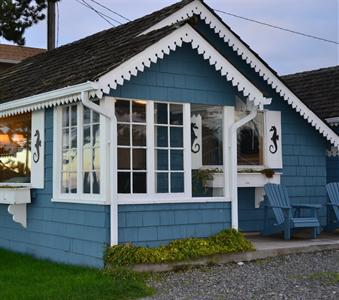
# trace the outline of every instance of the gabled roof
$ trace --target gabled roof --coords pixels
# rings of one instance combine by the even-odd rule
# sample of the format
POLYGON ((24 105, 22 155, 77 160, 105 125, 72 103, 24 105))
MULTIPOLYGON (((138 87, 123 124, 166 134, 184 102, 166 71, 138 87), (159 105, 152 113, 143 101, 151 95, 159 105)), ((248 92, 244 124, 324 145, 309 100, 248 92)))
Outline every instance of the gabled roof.
POLYGON ((46 103, 42 105, 44 93, 54 95, 51 91, 61 89, 64 96, 66 86, 77 88, 83 84, 88 89, 87 81, 92 88, 96 84, 96 95, 102 94, 98 88, 106 92, 111 88, 115 89, 119 85, 128 80, 160 57, 161 58, 171 50, 175 50, 177 45, 181 46, 182 42, 189 43, 224 77, 257 104, 263 104, 265 100, 258 89, 242 74, 237 70, 215 49, 210 45, 206 46, 205 40, 187 23, 191 17, 196 16, 202 20, 256 72, 278 94, 309 123, 333 144, 339 147, 339 137, 287 87, 275 72, 252 50, 201 0, 185 0, 144 17, 117 27, 103 31, 81 40, 29 59, 10 69, 7 74, 0 75, 0 103, 3 103, 2 115, 27 111, 27 103, 31 102, 30 95, 34 98, 35 103, 28 108, 32 110, 54 105, 79 100, 79 94, 72 95, 49 102, 51 98, 45 99, 46 103), (200 42, 205 45, 201 47, 197 42, 200 42), (177 30, 180 25, 183 30, 177 30), (189 36, 194 36, 191 41, 189 36))
POLYGON ((287 84, 299 98, 324 120, 330 118, 339 117, 339 65, 336 66, 287 75, 282 77, 287 84))
POLYGON ((162 29, 140 37, 137 36, 151 26, 155 24, 194 0, 185 0, 138 19, 116 27, 105 30, 75 42, 35 56, 7 70, 5 74, 0 75, 0 103, 4 103, 9 101, 47 92, 67 86, 74 85, 88 81, 94 81, 102 74, 106 73, 135 54, 139 52, 163 36, 173 29, 162 29))
POLYGON ((20 62, 25 59, 44 52, 47 50, 39 48, 26 47, 10 45, 0 44, 0 62, 11 63, 15 64, 20 62))

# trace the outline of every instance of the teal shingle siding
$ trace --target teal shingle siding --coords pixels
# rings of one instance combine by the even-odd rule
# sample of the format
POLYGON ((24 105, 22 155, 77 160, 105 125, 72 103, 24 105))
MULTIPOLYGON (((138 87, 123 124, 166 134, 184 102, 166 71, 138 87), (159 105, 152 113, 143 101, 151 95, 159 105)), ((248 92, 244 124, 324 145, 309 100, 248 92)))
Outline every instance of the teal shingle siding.
POLYGON ((157 246, 161 244, 165 244, 174 239, 190 237, 204 237, 209 236, 231 226, 230 203, 187 203, 183 204, 160 204, 138 205, 119 205, 119 243, 132 243, 137 245, 150 246, 157 246))
POLYGON ((57 203, 51 202, 52 194, 52 182, 53 176, 52 172, 53 150, 53 131, 52 127, 53 121, 53 109, 47 109, 45 116, 45 188, 42 190, 32 190, 32 203, 27 205, 27 229, 12 221, 12 217, 8 214, 7 209, 8 205, 0 204, 0 247, 33 255, 38 257, 66 263, 86 265, 101 267, 103 263, 102 257, 105 246, 109 243, 109 206, 75 204, 57 203))

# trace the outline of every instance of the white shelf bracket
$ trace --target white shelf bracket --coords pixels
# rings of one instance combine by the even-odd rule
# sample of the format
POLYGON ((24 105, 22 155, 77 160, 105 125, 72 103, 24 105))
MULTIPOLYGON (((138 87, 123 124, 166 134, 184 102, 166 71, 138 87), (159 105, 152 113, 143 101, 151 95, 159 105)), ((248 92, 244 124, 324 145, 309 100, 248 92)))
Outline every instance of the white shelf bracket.
POLYGON ((25 228, 27 228, 27 204, 10 204, 8 207, 8 211, 12 216, 13 221, 18 223, 22 225, 25 228))

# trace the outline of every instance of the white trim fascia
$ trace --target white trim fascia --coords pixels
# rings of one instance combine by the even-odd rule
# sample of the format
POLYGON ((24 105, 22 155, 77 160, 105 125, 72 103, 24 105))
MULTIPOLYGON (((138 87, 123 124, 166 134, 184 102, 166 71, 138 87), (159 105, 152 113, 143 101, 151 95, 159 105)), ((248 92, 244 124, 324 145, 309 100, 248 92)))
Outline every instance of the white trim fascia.
POLYGON ((146 34, 154 30, 180 22, 193 16, 194 14, 197 15, 226 43, 261 77, 294 109, 330 142, 337 147, 339 147, 339 138, 332 129, 328 126, 297 97, 258 57, 233 33, 210 11, 198 0, 190 3, 158 23, 144 31, 141 35, 146 34))
POLYGON ((0 105, 0 117, 4 117, 21 113, 29 112, 42 109, 64 104, 68 104, 73 102, 80 101, 81 92, 90 92, 91 96, 97 96, 100 98, 102 97, 102 93, 98 89, 98 85, 93 82, 89 81, 87 82, 63 88, 40 94, 35 95, 28 97, 6 102, 0 105))
POLYGON ((339 124, 339 117, 331 117, 333 118, 329 118, 325 119, 327 123, 328 122, 331 126, 338 126, 339 124))
POLYGON ((98 81, 99 86, 103 92, 108 94, 111 89, 117 89, 118 85, 123 85, 125 80, 130 80, 132 76, 137 76, 138 72, 143 72, 146 66, 148 69, 152 63, 156 63, 159 59, 163 59, 165 55, 169 55, 171 51, 175 51, 178 47, 182 47, 183 43, 190 43, 193 49, 196 49, 199 55, 202 55, 204 59, 209 61, 209 64, 214 66, 217 72, 224 76, 226 80, 231 82, 234 87, 240 92, 257 106, 262 106, 270 103, 270 99, 266 99, 258 88, 254 85, 223 56, 213 47, 196 31, 188 24, 185 24, 157 42, 152 45, 111 71, 100 77, 98 81))

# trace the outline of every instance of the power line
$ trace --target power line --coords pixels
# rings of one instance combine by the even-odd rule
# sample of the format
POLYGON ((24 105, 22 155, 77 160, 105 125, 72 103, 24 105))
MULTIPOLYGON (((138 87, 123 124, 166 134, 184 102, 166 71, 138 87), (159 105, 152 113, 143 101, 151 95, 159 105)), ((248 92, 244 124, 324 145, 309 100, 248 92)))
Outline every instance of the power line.
POLYGON ((90 0, 90 1, 95 3, 105 9, 124 19, 127 21, 131 21, 132 20, 126 17, 121 14, 120 14, 106 6, 94 0, 90 0))
POLYGON ((107 16, 104 14, 100 12, 94 8, 92 7, 87 3, 83 0, 74 0, 76 1, 80 4, 93 11, 100 17, 103 19, 112 26, 115 27, 115 25, 108 20, 108 16, 107 16))
MULTIPOLYGON (((107 18, 113 21, 114 22, 121 24, 121 22, 120 22, 106 14, 96 9, 87 2, 85 0, 81 0, 87 7, 94 11, 98 14, 99 14, 103 17, 107 18)), ((114 28, 115 25, 111 23, 110 23, 114 28)))
POLYGON ((231 13, 216 9, 213 9, 214 11, 222 13, 228 15, 245 20, 259 24, 273 28, 281 30, 288 32, 306 37, 307 37, 331 43, 336 44, 338 45, 339 43, 336 41, 331 40, 316 36, 300 32, 285 28, 267 23, 244 17, 231 13))

